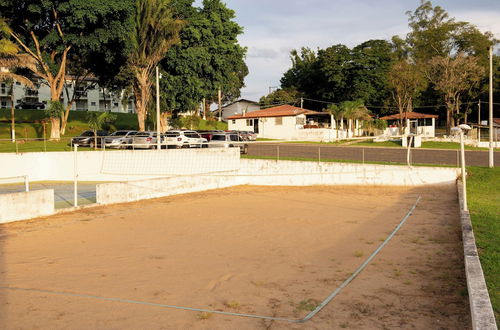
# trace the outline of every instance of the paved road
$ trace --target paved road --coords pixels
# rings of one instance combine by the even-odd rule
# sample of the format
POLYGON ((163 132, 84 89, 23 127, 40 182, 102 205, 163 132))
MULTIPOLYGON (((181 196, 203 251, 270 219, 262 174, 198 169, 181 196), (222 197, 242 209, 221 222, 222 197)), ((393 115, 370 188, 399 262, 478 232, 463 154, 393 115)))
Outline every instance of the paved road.
MULTIPOLYGON (((353 160, 371 162, 383 162, 406 163, 407 157, 407 149, 401 148, 363 147, 333 146, 314 144, 288 144, 267 143, 263 144, 250 144, 248 155, 257 156, 263 156, 280 158, 291 157, 300 157, 318 159, 353 160)), ((459 150, 431 149, 412 149, 412 164, 421 164, 457 165, 459 160, 459 150)), ((472 166, 488 166, 488 151, 466 151, 466 164, 472 166)), ((494 152, 494 158, 495 166, 500 166, 500 152, 494 152)))

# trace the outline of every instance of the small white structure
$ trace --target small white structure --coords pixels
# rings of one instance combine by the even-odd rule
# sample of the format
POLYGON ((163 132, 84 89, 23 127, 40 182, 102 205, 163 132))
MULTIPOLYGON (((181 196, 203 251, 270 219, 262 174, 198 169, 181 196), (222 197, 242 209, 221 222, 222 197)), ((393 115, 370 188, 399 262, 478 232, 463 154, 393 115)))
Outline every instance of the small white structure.
POLYGON ((388 123, 388 128, 384 131, 384 135, 389 137, 394 136, 409 135, 411 134, 420 136, 426 138, 431 138, 435 137, 435 121, 438 117, 437 115, 433 115, 420 113, 416 112, 410 112, 406 113, 400 114, 395 114, 379 118, 382 120, 386 120, 388 123), (404 132, 400 133, 398 125, 400 119, 403 119, 404 125, 404 132))
MULTIPOLYGON (((222 108, 222 119, 227 122, 228 117, 238 115, 242 115, 249 112, 255 111, 260 109, 260 106, 258 102, 253 101, 245 99, 241 99, 223 107, 222 108)), ((217 112, 217 110, 214 111, 217 112)))
POLYGON ((235 130, 252 131, 258 134, 258 137, 263 138, 291 140, 327 141, 335 138, 336 131, 330 128, 330 114, 304 109, 289 105, 283 105, 228 117, 228 122, 229 130, 235 130))

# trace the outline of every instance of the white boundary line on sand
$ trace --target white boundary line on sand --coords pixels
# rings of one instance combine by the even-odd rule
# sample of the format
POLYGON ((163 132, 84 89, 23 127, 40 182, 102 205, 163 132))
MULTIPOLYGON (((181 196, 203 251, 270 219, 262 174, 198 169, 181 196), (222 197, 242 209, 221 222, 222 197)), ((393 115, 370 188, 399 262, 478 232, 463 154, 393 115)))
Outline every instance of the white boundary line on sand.
POLYGON ((311 312, 301 319, 292 319, 270 316, 228 312, 213 310, 155 303, 110 297, 105 297, 86 294, 82 294, 33 288, 24 288, 18 287, 0 286, 0 289, 16 291, 24 291, 83 298, 94 299, 124 303, 150 306, 155 307, 201 312, 213 314, 219 314, 229 316, 242 317, 275 321, 280 321, 292 323, 304 323, 310 320, 326 306, 347 286, 356 278, 377 255, 388 243, 400 229, 412 214, 420 201, 420 195, 405 216, 388 236, 372 254, 354 271, 352 275, 339 286, 322 302, 311 312))

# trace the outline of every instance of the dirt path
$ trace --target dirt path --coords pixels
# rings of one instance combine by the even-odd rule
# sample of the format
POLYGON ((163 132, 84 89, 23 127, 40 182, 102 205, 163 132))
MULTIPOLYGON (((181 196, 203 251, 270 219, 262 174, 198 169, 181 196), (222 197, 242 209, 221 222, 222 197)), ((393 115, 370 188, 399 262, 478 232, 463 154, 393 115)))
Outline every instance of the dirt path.
POLYGON ((363 187, 241 187, 165 198, 137 203, 92 209, 33 221, 0 225, 0 285, 77 293, 219 310, 294 318, 302 318, 352 273, 389 233, 408 211, 420 194, 424 199, 399 233, 364 272, 310 322, 301 325, 216 315, 33 292, 0 290, 0 329, 326 329, 341 328, 364 329, 464 329, 470 324, 463 267, 457 199, 454 186, 411 189, 363 187))

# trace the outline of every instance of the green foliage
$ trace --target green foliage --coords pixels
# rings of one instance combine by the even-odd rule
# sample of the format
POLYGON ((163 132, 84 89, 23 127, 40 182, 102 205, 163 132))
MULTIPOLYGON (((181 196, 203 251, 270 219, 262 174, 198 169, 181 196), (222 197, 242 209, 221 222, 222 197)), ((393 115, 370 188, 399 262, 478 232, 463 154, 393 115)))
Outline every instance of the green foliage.
POLYGON ((287 104, 298 104, 301 95, 296 89, 292 88, 287 88, 285 89, 279 89, 274 91, 266 96, 261 97, 260 102, 259 102, 261 106, 267 106, 287 104))
POLYGON ((0 5, 0 11, 4 17, 8 17, 10 26, 23 42, 33 50, 36 49, 29 32, 33 31, 39 41, 43 56, 52 70, 53 74, 57 72, 61 63, 59 57, 51 58, 50 53, 59 53, 67 46, 72 45, 71 53, 79 56, 79 60, 84 62, 95 73, 109 73, 118 67, 123 60, 127 42, 125 36, 130 28, 130 16, 134 7, 134 0, 66 0, 50 1, 28 0, 1 0, 0 5), (59 23, 62 30, 58 31, 55 23, 59 23), (55 11, 57 17, 53 16, 55 11), (64 35, 61 37, 60 32, 64 35))
POLYGON ((112 114, 108 112, 88 112, 87 115, 87 119, 89 127, 95 132, 102 129, 105 124, 109 124, 115 121, 117 118, 116 114, 112 114))
POLYGON ((200 101, 204 98, 210 103, 217 100, 218 89, 221 89, 224 102, 232 101, 240 96, 240 91, 244 84, 244 78, 248 73, 248 69, 244 61, 246 50, 238 44, 237 36, 244 30, 234 21, 235 13, 219 0, 204 0, 202 8, 194 8, 192 0, 178 0, 173 2, 177 15, 183 18, 187 24, 180 34, 181 43, 173 47, 162 62, 162 72, 161 91, 162 108, 174 113, 189 111, 197 108, 200 101))
POLYGON ((62 115, 64 111, 64 105, 59 101, 48 101, 48 105, 46 109, 44 111, 45 115, 51 118, 60 118, 62 115))
MULTIPOLYGON (((316 53, 308 48, 302 48, 300 52, 296 50, 291 52, 292 66, 283 76, 281 82, 283 88, 294 88, 308 98, 326 100, 336 103, 352 99, 361 99, 370 104, 383 104, 389 96, 387 74, 393 61, 392 46, 389 42, 382 40, 370 40, 350 49, 346 46, 339 44, 320 50, 316 53)), ((313 104, 307 108, 320 108, 313 104)))

